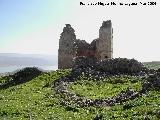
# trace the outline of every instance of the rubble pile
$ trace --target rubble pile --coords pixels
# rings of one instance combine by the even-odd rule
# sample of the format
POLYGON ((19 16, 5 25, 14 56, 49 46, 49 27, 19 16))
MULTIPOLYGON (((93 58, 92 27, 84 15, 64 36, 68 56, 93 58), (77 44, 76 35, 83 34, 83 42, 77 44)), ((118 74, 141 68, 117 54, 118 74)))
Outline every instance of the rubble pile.
POLYGON ((73 61, 74 63, 73 69, 74 68, 83 68, 84 69, 85 68, 92 67, 92 68, 97 66, 97 59, 93 57, 88 57, 82 56, 80 57, 75 57, 73 61))
POLYGON ((97 62, 97 60, 95 59, 84 57, 79 57, 74 59, 74 66, 70 74, 55 81, 52 87, 57 93, 61 95, 63 99, 61 102, 64 106, 65 105, 69 104, 72 100, 77 106, 81 107, 94 106, 104 106, 108 105, 111 106, 116 104, 117 103, 121 103, 131 99, 133 99, 152 89, 160 90, 160 70, 151 70, 146 68, 139 62, 133 59, 120 58, 112 59, 107 59, 104 61, 97 62), (82 75, 83 74, 89 78, 93 79, 93 78, 97 80, 102 79, 109 76, 118 75, 124 74, 133 76, 144 77, 145 81, 142 86, 142 90, 141 90, 137 92, 129 88, 125 91, 121 91, 118 95, 115 96, 102 99, 90 99, 77 95, 74 93, 68 90, 68 86, 76 81, 80 75, 82 75))
POLYGON ((128 74, 132 75, 137 74, 135 75, 139 74, 143 67, 144 67, 143 64, 134 59, 120 58, 117 58, 113 59, 108 59, 98 62, 96 69, 100 70, 101 71, 109 72, 111 74, 128 74))
POLYGON ((142 89, 142 91, 140 92, 145 93, 148 91, 153 90, 160 90, 160 71, 158 71, 154 74, 150 74, 146 79, 143 84, 142 89))

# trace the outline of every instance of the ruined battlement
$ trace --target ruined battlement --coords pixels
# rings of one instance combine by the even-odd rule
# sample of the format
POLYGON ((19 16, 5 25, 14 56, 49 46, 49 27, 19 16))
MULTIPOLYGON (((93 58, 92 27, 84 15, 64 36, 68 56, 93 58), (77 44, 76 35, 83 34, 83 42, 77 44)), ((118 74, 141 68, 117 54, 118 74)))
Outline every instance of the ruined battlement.
POLYGON ((65 24, 67 25, 63 28, 63 32, 62 33, 66 32, 70 33, 74 33, 75 32, 73 28, 72 28, 70 24, 65 24))
POLYGON ((106 27, 110 28, 112 25, 111 20, 107 20, 109 21, 103 21, 102 26, 99 28, 108 28, 106 27))
POLYGON ((111 20, 107 20, 109 21, 103 21, 102 25, 99 30, 99 38, 96 39, 91 42, 90 44, 88 43, 84 40, 76 39, 75 31, 71 26, 70 24, 65 24, 67 25, 63 28, 63 32, 61 34, 59 41, 58 60, 58 67, 59 69, 72 68, 73 64, 73 59, 76 57, 85 56, 89 57, 93 57, 100 61, 101 60, 108 59, 113 57, 113 30, 111 20))

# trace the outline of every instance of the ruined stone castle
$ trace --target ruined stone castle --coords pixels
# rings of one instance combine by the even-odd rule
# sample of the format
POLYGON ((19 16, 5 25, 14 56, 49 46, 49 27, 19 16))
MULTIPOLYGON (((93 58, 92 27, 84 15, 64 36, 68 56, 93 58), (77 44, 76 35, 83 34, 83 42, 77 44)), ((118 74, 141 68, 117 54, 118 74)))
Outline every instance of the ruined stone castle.
POLYGON ((72 28, 70 24, 65 24, 67 25, 63 28, 63 32, 61 34, 59 41, 58 60, 58 67, 59 69, 72 68, 73 64, 73 59, 76 57, 82 56, 93 57, 97 59, 98 60, 102 60, 110 58, 114 57, 113 56, 113 30, 111 20, 107 20, 109 21, 103 21, 102 25, 99 30, 99 38, 96 39, 91 42, 90 44, 85 41, 86 40, 80 40, 76 38, 75 32, 73 28, 72 28))

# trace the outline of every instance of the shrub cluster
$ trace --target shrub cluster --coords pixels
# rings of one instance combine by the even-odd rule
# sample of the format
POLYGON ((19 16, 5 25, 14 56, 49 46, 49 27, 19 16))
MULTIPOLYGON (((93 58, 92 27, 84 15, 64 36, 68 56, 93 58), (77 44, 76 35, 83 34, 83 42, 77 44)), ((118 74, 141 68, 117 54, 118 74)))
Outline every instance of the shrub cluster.
POLYGON ((19 71, 12 75, 12 77, 15 81, 19 81, 22 80, 22 81, 30 77, 36 76, 42 73, 43 72, 38 69, 39 68, 33 67, 27 67, 19 71))
POLYGON ((43 72, 38 69, 39 68, 33 67, 27 67, 23 69, 18 71, 12 75, 9 75, 10 80, 7 82, 1 85, 0 86, 1 89, 10 87, 11 86, 23 83, 28 81, 31 80, 36 77, 42 73, 43 72))

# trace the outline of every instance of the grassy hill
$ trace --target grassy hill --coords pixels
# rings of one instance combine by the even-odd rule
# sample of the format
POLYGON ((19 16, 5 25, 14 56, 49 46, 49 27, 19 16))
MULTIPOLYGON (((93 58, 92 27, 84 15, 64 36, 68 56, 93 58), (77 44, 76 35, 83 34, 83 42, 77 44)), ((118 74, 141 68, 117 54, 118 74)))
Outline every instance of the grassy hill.
MULTIPOLYGON (((114 119, 119 120, 123 119, 128 120, 156 120, 160 119, 160 91, 154 90, 149 91, 147 94, 138 97, 132 100, 126 102, 118 103, 112 106, 104 106, 100 107, 96 106, 84 107, 78 107, 73 103, 65 105, 61 102, 63 99, 62 95, 56 93, 52 86, 54 81, 60 78, 69 74, 71 70, 58 70, 52 72, 46 73, 42 73, 28 81, 26 81, 23 83, 16 84, 12 84, 4 89, 0 89, 0 119, 5 120, 55 120, 100 120, 102 119, 107 120, 114 119)), ((138 92, 142 87, 143 79, 138 77, 132 76, 121 75, 119 76, 115 76, 107 77, 102 81, 89 80, 84 76, 80 76, 76 82, 74 82, 68 86, 68 90, 75 93, 80 96, 92 99, 104 98, 109 97, 115 96, 121 92, 126 90, 129 88, 133 89, 138 92)), ((9 81, 13 80, 12 75, 7 77, 0 77, 0 85, 1 85, 9 81)))
POLYGON ((150 62, 144 62, 143 64, 147 67, 151 69, 156 69, 160 68, 160 61, 154 61, 150 62))

